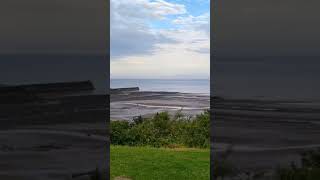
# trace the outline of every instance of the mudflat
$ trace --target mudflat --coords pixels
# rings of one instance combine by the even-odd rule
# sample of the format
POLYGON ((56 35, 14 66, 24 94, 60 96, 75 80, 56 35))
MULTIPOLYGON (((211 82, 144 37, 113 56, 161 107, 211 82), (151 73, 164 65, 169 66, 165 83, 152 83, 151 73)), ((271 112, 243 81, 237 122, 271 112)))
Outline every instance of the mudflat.
POLYGON ((155 92, 132 91, 112 94, 110 106, 111 110, 111 120, 131 120, 135 116, 150 116, 156 112, 167 111, 172 114, 180 110, 184 114, 193 116, 204 111, 210 107, 210 100, 212 107, 212 114, 211 118, 212 124, 212 146, 211 150, 215 157, 217 157, 231 147, 232 152, 228 159, 237 167, 244 170, 269 170, 276 167, 289 165, 292 161, 299 164, 300 153, 306 150, 314 149, 320 147, 320 102, 302 101, 287 99, 227 99, 219 97, 211 97, 201 94, 193 94, 173 92, 155 92))
POLYGON ((110 103, 110 114, 111 120, 132 120, 133 117, 138 116, 150 116, 158 112, 166 111, 172 114, 176 113, 177 111, 181 111, 184 115, 193 116, 202 112, 207 109, 210 109, 210 98, 208 95, 200 94, 185 93, 173 92, 162 92, 140 91, 133 91, 131 92, 123 92, 119 93, 111 94, 110 103))
POLYGON ((22 103, 0 104, 1 109, 0 114, 0 121, 1 125, 0 130, 0 179, 14 180, 19 179, 49 180, 74 179, 90 179, 90 175, 98 169, 103 172, 107 170, 108 148, 109 140, 107 134, 107 111, 106 107, 107 97, 104 95, 99 96, 95 95, 80 95, 82 96, 62 97, 52 98, 34 102, 22 103))
POLYGON ((213 102, 212 139, 212 152, 216 158, 229 147, 232 151, 228 159, 238 168, 244 170, 270 170, 279 166, 288 166, 292 162, 299 164, 300 153, 306 150, 314 149, 320 147, 320 106, 319 102, 287 100, 280 100, 274 99, 270 100, 262 99, 234 99, 210 98, 213 102))

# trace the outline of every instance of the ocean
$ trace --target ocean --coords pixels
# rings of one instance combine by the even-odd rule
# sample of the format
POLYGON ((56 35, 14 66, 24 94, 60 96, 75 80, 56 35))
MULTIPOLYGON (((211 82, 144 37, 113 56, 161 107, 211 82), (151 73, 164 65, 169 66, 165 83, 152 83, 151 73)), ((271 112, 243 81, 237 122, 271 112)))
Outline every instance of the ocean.
POLYGON ((106 61, 104 56, 94 55, 81 55, 77 54, 73 55, 47 54, 49 55, 35 54, 12 54, 8 55, 0 55, 1 66, 0 67, 0 78, 1 76, 0 84, 10 85, 33 84, 76 81, 82 81, 91 80, 96 89, 95 93, 101 94, 105 94, 107 90, 105 73, 107 70, 108 62, 106 61))
POLYGON ((204 94, 209 95, 210 93, 210 80, 208 79, 111 79, 110 83, 110 87, 113 88, 137 87, 139 87, 141 92, 142 91, 154 91, 175 92, 189 93, 204 94))
POLYGON ((228 98, 269 99, 299 100, 314 101, 320 101, 320 84, 318 79, 320 76, 320 57, 278 57, 258 57, 244 58, 238 57, 228 58, 218 57, 214 63, 214 67, 211 72, 214 76, 213 80, 215 95, 228 98))

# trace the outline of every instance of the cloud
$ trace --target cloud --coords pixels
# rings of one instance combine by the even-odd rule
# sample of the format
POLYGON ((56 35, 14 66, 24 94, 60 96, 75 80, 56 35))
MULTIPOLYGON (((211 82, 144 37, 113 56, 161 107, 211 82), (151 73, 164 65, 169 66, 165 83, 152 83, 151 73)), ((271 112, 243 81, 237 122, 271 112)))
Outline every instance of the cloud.
POLYGON ((0 33, 0 53, 70 53, 101 54, 105 53, 107 34, 107 14, 105 8, 105 0, 91 0, 89 4, 87 0, 30 0, 26 1, 16 0, 1 0, 0 11, 0 20, 1 24, 0 33))
MULTIPOLYGON (((155 1, 143 0, 132 0, 128 3, 124 0, 112 0, 111 7, 111 70, 112 78, 172 78, 177 77, 182 74, 187 76, 199 78, 208 78, 210 74, 210 24, 210 13, 208 12, 198 16, 191 15, 183 4, 173 3, 162 0, 155 1), (165 27, 161 26, 166 23, 165 27)), ((181 3, 186 1, 178 1, 181 3)))
POLYGON ((183 14, 187 12, 184 5, 171 3, 167 2, 163 0, 158 0, 155 2, 146 3, 145 7, 149 10, 150 10, 149 13, 150 13, 154 16, 152 17, 163 18, 167 15, 170 15, 183 14))
POLYGON ((198 16, 187 15, 189 16, 181 16, 173 20, 172 23, 180 26, 181 28, 186 29, 198 31, 204 31, 208 33, 210 33, 210 14, 208 13, 203 14, 198 16))
POLYGON ((262 0, 258 1, 254 0, 246 0, 242 1, 234 0, 228 0, 219 5, 220 11, 219 17, 216 26, 218 48, 217 52, 226 56, 232 55, 239 56, 276 56, 280 55, 284 56, 301 55, 299 56, 309 55, 318 56, 320 44, 320 24, 318 23, 320 12, 318 8, 320 5, 320 1, 313 0, 309 0, 303 3, 298 0, 262 0))
POLYGON ((179 31, 174 34, 176 35, 170 35, 173 36, 178 37, 178 39, 186 44, 186 50, 190 51, 194 51, 200 53, 210 53, 210 14, 208 13, 204 13, 204 14, 197 16, 187 15, 189 16, 181 16, 173 20, 172 19, 172 23, 178 26, 179 31), (179 34, 184 34, 180 37, 179 34))
MULTIPOLYGON (((204 54, 207 54, 210 53, 210 48, 198 48, 198 49, 194 49, 193 51, 198 52, 198 53, 204 53, 204 54)), ((192 50, 192 49, 191 49, 192 50)))
POLYGON ((187 12, 185 6, 181 4, 170 3, 163 0, 149 1, 151 0, 111 0, 111 12, 113 15, 117 14, 117 15, 125 18, 129 18, 129 20, 136 19, 144 19, 142 20, 151 19, 161 19, 168 15, 172 15, 183 14, 187 12))
POLYGON ((139 54, 144 55, 153 54, 155 45, 161 43, 173 43, 174 41, 164 36, 156 30, 150 27, 150 22, 153 20, 158 20, 165 19, 169 15, 174 15, 187 13, 184 5, 179 4, 171 3, 161 0, 154 1, 144 0, 112 0, 111 4, 111 56, 115 59, 121 57, 139 54))
POLYGON ((133 55, 120 58, 115 61, 111 61, 111 68, 112 78, 170 78, 178 77, 179 74, 184 74, 184 76, 188 76, 196 78, 208 78, 210 74, 209 66, 210 68, 210 39, 208 39, 206 33, 199 31, 177 30, 164 30, 160 32, 165 36, 176 41, 176 43, 165 43, 157 44, 153 54, 145 55, 133 55))
POLYGON ((147 30, 140 30, 129 28, 132 30, 124 29, 118 29, 116 30, 112 29, 113 33, 111 33, 111 55, 113 59, 115 59, 127 56, 136 55, 149 55, 155 52, 155 47, 157 44, 174 42, 174 40, 166 37, 160 34, 157 34, 153 33, 146 29, 147 30))
POLYGON ((199 53, 192 51, 187 51, 184 44, 171 45, 169 43, 166 48, 160 49, 155 54, 148 56, 135 56, 125 57, 120 59, 116 61, 111 61, 111 70, 112 78, 169 78, 176 77, 181 74, 188 75, 192 77, 203 78, 208 78, 210 75, 210 60, 209 54, 199 53))

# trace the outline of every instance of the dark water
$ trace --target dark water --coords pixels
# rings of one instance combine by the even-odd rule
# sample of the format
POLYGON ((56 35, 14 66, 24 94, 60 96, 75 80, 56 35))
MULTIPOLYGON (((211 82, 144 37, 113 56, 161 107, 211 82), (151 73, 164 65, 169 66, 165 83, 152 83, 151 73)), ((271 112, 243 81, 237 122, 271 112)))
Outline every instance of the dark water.
POLYGON ((109 62, 103 56, 93 55, 61 55, 57 54, 39 55, 0 55, 0 85, 3 84, 9 85, 41 83, 65 82, 72 81, 82 81, 89 80, 93 82, 97 93, 106 93, 107 89, 106 82, 108 77, 106 74, 109 62))
POLYGON ((176 92, 193 93, 206 94, 210 94, 210 80, 206 79, 192 79, 194 80, 186 79, 111 79, 111 82, 110 87, 113 88, 135 87, 139 87, 141 91, 157 91, 176 92))
POLYGON ((277 99, 309 100, 320 100, 320 85, 319 81, 320 73, 320 57, 275 57, 253 58, 241 58, 237 57, 231 58, 223 58, 217 57, 216 62, 214 62, 214 69, 212 70, 215 95, 228 97, 241 98, 254 98, 277 99))

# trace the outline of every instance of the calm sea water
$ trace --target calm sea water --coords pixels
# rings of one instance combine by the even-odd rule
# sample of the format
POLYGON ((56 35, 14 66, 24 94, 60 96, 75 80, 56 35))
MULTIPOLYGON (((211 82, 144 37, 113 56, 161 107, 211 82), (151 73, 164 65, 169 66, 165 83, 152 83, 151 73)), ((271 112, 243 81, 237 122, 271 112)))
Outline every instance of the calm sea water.
POLYGON ((108 61, 106 61, 104 56, 92 55, 70 55, 48 54, 0 54, 0 84, 13 85, 27 84, 50 83, 58 82, 81 81, 91 80, 96 89, 94 93, 105 94, 107 90, 106 81, 106 76, 105 74, 108 61))
POLYGON ((244 58, 235 57, 233 58, 217 58, 212 71, 214 75, 213 81, 215 94, 216 96, 236 98, 248 98, 253 99, 257 98, 270 99, 283 99, 320 101, 320 85, 319 81, 320 73, 320 57, 311 57, 276 57, 244 58))
POLYGON ((205 94, 209 95, 210 93, 210 80, 206 79, 194 79, 192 80, 182 79, 132 79, 111 79, 110 83, 110 87, 113 88, 137 87, 139 87, 141 91, 158 91, 173 92, 194 93, 205 94))

